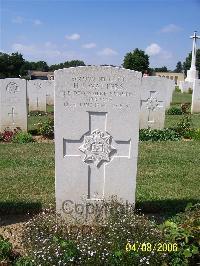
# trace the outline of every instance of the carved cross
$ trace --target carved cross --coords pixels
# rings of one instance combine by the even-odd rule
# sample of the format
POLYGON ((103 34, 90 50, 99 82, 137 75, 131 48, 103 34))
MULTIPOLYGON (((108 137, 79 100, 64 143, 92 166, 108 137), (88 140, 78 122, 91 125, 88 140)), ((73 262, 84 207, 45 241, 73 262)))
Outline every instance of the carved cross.
POLYGON ((141 105, 148 109, 148 123, 154 123, 155 119, 154 118, 154 113, 158 108, 162 108, 164 103, 163 101, 158 101, 157 98, 157 92, 155 91, 150 91, 150 96, 145 100, 141 100, 141 105))
POLYGON ((64 150, 63 153, 65 158, 72 157, 83 157, 80 155, 84 154, 83 162, 87 164, 88 168, 88 184, 87 199, 94 200, 102 200, 104 197, 104 190, 106 178, 106 165, 112 162, 113 159, 121 157, 126 158, 130 158, 131 140, 124 141, 120 140, 113 140, 112 136, 107 132, 107 113, 99 112, 89 112, 89 131, 84 134, 81 138, 77 140, 67 139, 63 139, 64 150))
POLYGON ((15 113, 14 108, 15 107, 12 107, 11 112, 12 113, 7 113, 9 114, 7 115, 12 117, 12 123, 15 124, 14 118, 16 114, 17 116, 17 113, 15 113))

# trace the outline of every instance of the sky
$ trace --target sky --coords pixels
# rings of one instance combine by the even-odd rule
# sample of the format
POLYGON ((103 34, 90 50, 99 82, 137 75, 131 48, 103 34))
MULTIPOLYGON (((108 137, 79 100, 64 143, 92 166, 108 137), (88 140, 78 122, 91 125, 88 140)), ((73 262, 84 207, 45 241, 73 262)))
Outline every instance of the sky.
MULTIPOLYGON (((130 52, 137 48, 144 50, 149 55, 150 67, 158 67, 167 66, 170 70, 174 70, 178 61, 184 61, 186 57, 192 48, 192 40, 189 38, 193 33, 195 29, 200 36, 200 0, 85 0, 0 0, 0 51, 5 53, 20 52, 26 60, 33 61, 37 61, 41 60, 46 61, 49 65, 63 62, 71 60, 83 60, 85 64, 96 65, 106 64, 119 66, 123 64, 123 60, 126 53, 130 52)), ((200 48, 200 39, 196 45, 200 48)))

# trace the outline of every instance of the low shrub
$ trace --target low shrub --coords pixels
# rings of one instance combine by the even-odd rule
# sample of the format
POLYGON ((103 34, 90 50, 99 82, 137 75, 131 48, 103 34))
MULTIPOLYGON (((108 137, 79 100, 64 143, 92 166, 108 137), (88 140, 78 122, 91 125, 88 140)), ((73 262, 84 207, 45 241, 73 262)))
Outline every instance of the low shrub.
POLYGON ((165 140, 177 141, 181 139, 181 137, 175 130, 170 128, 166 128, 161 130, 156 129, 152 129, 148 128, 150 129, 140 129, 139 136, 139 140, 142 141, 167 141, 165 140))
POLYGON ((189 114, 190 112, 191 103, 184 103, 182 104, 181 105, 181 110, 183 114, 189 114))
POLYGON ((12 142, 17 143, 23 144, 24 143, 34 142, 32 135, 29 133, 21 131, 19 131, 15 134, 14 135, 14 136, 12 140, 12 142))
POLYGON ((183 116, 183 117, 180 121, 175 128, 175 130, 179 136, 186 138, 190 138, 192 129, 192 123, 191 116, 183 116))
POLYGON ((182 115, 183 113, 182 114, 182 109, 179 107, 177 107, 173 106, 175 107, 170 107, 166 112, 166 114, 171 115, 182 115))
POLYGON ((53 137, 54 135, 54 120, 50 118, 48 120, 42 123, 38 123, 38 133, 46 137, 53 137))
POLYGON ((30 111, 29 114, 29 116, 41 116, 48 115, 48 113, 44 111, 30 111))
POLYGON ((162 227, 164 234, 169 241, 176 242, 178 245, 178 251, 171 253, 170 260, 170 265, 176 266, 183 265, 183 266, 190 265, 198 265, 200 262, 200 241, 199 237, 200 219, 200 203, 195 205, 187 208, 185 212, 177 215, 174 219, 165 222, 162 227))
POLYGON ((181 88, 180 90, 179 86, 175 86, 175 92, 181 92, 181 88))
POLYGON ((133 212, 121 213, 114 211, 103 224, 97 223, 88 224, 76 223, 71 225, 52 213, 43 213, 34 218, 26 224, 23 237, 24 246, 28 254, 33 260, 35 265, 96 265, 100 266, 107 265, 164 265, 168 260, 168 256, 167 252, 158 252, 153 250, 154 244, 166 242, 166 240, 163 236, 161 230, 152 222, 143 216, 136 215, 133 212), (141 245, 148 247, 147 243, 151 243, 152 247, 149 247, 142 250, 141 245), (133 247, 130 250, 129 246, 133 247))
POLYGON ((12 250, 12 245, 8 240, 4 239, 2 235, 0 235, 0 263, 5 260, 8 260, 11 254, 12 250))
POLYGON ((189 88, 188 93, 191 94, 193 93, 193 89, 191 88, 189 88))
POLYGON ((5 129, 4 132, 0 133, 0 140, 6 142, 11 142, 13 139, 16 133, 17 133, 22 130, 18 127, 17 128, 13 130, 13 131, 8 128, 5 129))

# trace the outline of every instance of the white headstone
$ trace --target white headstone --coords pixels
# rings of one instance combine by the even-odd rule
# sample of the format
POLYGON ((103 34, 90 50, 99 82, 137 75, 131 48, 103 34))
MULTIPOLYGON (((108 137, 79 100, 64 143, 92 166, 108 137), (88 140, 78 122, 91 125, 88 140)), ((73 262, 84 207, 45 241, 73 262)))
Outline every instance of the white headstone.
POLYGON ((191 112, 194 113, 200 113, 200 79, 195 79, 194 81, 193 88, 192 101, 191 112))
POLYGON ((186 92, 186 94, 189 90, 190 89, 194 88, 193 87, 193 82, 185 81, 180 81, 179 86, 180 89, 182 93, 186 92))
POLYGON ((43 81, 42 82, 42 88, 44 85, 46 92, 47 105, 54 105, 54 80, 45 80, 43 81))
POLYGON ((166 80, 167 79, 159 77, 153 76, 148 76, 150 77, 146 77, 142 78, 141 100, 140 105, 141 105, 140 110, 140 129, 149 128, 156 129, 160 129, 164 128, 165 114, 165 108, 166 94, 168 93, 164 85, 163 85, 166 80))
POLYGON ((45 111, 46 113, 46 88, 45 88, 42 86, 43 82, 43 80, 31 80, 27 81, 27 87, 29 103, 29 111, 45 111))
POLYGON ((139 98, 141 82, 141 73, 125 69, 112 67, 94 67, 81 67, 64 69, 55 71, 55 151, 56 173, 56 203, 58 212, 63 212, 63 204, 67 199, 75 203, 82 202, 83 199, 89 202, 93 202, 111 197, 115 194, 119 199, 126 200, 131 203, 135 203, 136 171, 137 167, 139 124, 139 98))
POLYGON ((26 80, 17 78, 8 78, 4 79, 0 79, 0 132, 2 132, 7 128, 11 130, 15 129, 19 127, 22 131, 27 131, 27 103, 26 84, 26 80))

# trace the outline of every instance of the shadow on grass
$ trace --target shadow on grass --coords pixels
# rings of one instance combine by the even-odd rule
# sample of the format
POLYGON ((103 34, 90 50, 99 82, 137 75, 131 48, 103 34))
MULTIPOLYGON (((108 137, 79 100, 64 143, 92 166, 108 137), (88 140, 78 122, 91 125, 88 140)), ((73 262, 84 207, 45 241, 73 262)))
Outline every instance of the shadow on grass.
POLYGON ((171 217, 175 215, 180 212, 183 212, 187 206, 187 205, 191 203, 193 205, 200 202, 198 201, 200 200, 192 199, 185 199, 179 200, 173 199, 175 200, 167 199, 165 200, 160 200, 144 201, 140 201, 136 202, 136 209, 138 209, 143 213, 148 215, 149 214, 153 214, 153 215, 162 217, 166 219, 171 217))
POLYGON ((19 214, 29 214, 27 213, 34 214, 39 213, 42 209, 42 204, 39 202, 26 202, 20 201, 22 202, 13 201, 1 202, 0 200, 0 218, 2 215, 19 214))

